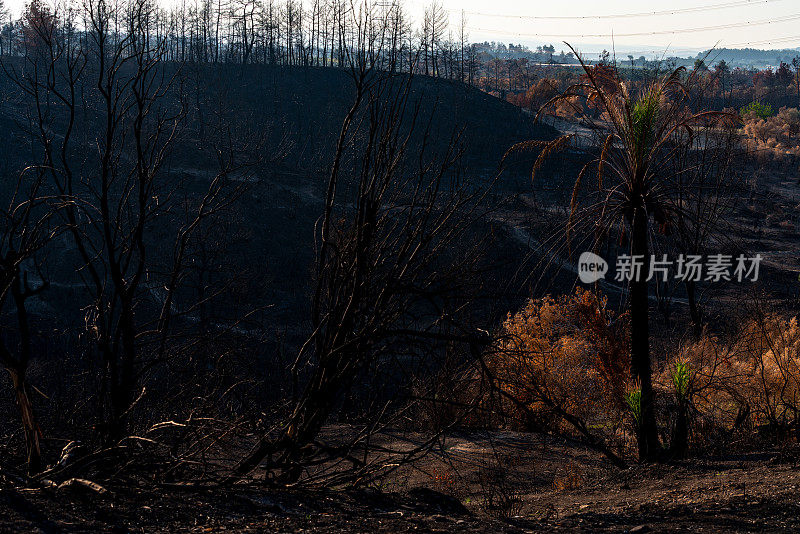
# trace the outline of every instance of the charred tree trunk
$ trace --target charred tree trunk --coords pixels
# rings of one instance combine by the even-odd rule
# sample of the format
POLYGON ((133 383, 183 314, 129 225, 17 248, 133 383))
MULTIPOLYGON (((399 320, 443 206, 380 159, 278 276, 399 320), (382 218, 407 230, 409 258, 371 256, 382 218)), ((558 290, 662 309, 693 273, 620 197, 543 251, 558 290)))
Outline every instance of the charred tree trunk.
POLYGON ((12 381, 24 431, 26 446, 27 466, 29 474, 34 474, 41 471, 41 455, 40 432, 32 402, 31 402, 27 384, 25 378, 25 374, 23 370, 9 368, 8 371, 12 381))
MULTIPOLYGON (((631 368, 634 379, 638 381, 641 391, 640 419, 637 437, 640 461, 651 461, 657 458, 660 450, 654 411, 654 397, 652 385, 652 374, 649 347, 649 307, 646 275, 641 274, 632 278, 630 286, 631 340, 631 368)), ((648 260, 649 249, 648 242, 648 218, 643 202, 634 211, 632 226, 632 256, 648 260)))
POLYGON ((5 346, 2 347, 2 355, 11 378, 19 409, 25 435, 27 466, 29 474, 41 472, 41 446, 40 441, 41 433, 30 397, 26 378, 26 374, 31 356, 31 338, 30 328, 25 301, 32 293, 22 287, 23 282, 19 279, 20 275, 19 269, 16 269, 17 279, 12 285, 11 290, 17 314, 17 320, 20 338, 20 350, 18 358, 14 358, 5 346))
MULTIPOLYGON (((30 349, 27 316, 23 307, 23 313, 18 315, 22 348, 19 357, 14 357, 4 343, 0 343, 0 357, 11 379, 19 410, 25 438, 27 467, 30 475, 41 471, 41 448, 40 439, 41 433, 30 397, 26 377, 30 349)), ((24 295, 15 286, 13 290, 16 306, 24 305, 24 295)))
POLYGON ((135 392, 138 381, 135 364, 137 357, 135 342, 136 329, 133 320, 133 303, 123 299, 122 306, 123 310, 119 327, 121 331, 122 345, 117 354, 112 355, 114 362, 112 372, 116 374, 111 379, 113 385, 110 389, 110 420, 108 424, 108 445, 116 444, 126 436, 129 425, 129 415, 135 401, 135 392))
POLYGON ((681 403, 678 407, 675 425, 670 446, 670 456, 675 459, 682 459, 686 458, 688 452, 689 436, 689 431, 688 408, 685 403, 681 403))
POLYGON ((698 341, 702 334, 702 312, 697 302, 696 289, 696 283, 691 280, 686 280, 687 297, 691 321, 692 321, 694 338, 698 341))

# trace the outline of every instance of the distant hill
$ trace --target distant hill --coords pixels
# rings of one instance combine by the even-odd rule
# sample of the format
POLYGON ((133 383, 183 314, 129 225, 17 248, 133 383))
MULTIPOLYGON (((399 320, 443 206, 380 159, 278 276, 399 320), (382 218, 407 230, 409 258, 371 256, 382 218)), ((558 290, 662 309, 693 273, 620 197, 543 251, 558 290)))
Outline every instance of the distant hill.
POLYGON ((793 58, 800 56, 800 49, 761 50, 749 48, 741 49, 735 49, 722 48, 718 49, 707 50, 698 54, 696 58, 706 58, 706 64, 715 64, 721 60, 723 60, 731 66, 736 67, 758 68, 777 67, 782 62, 791 63, 793 58))
MULTIPOLYGON (((233 121, 261 125, 268 130, 275 148, 281 142, 289 151, 281 158, 282 164, 304 170, 323 170, 329 163, 342 122, 353 101, 355 92, 350 74, 345 70, 316 67, 274 67, 258 65, 246 66, 204 66, 192 74, 207 81, 205 113, 217 98, 237 105, 228 111, 233 121)), ((519 108, 470 86, 454 81, 417 75, 412 84, 411 105, 420 104, 419 113, 421 120, 430 125, 430 138, 435 141, 431 149, 444 148, 455 130, 461 132, 466 164, 471 166, 494 167, 508 147, 521 140, 554 136, 556 132, 547 125, 533 125, 533 119, 519 108)))
MULTIPOLYGON (((209 231, 205 245, 222 273, 248 274, 237 292, 224 293, 215 300, 215 312, 225 317, 224 310, 271 305, 262 321, 285 333, 288 346, 302 342, 315 248, 315 225, 322 211, 327 177, 343 120, 354 100, 354 85, 347 71, 329 68, 212 65, 186 66, 182 69, 185 90, 180 100, 188 115, 158 184, 166 191, 179 186, 181 194, 192 196, 204 191, 216 165, 212 136, 231 136, 237 158, 259 160, 246 191, 224 215, 224 225, 209 231), (217 231, 233 235, 222 240, 215 238, 217 231)), ((475 184, 491 179, 503 154, 513 143, 534 138, 549 138, 557 133, 549 126, 538 124, 518 107, 458 82, 421 76, 412 82, 410 108, 419 105, 418 119, 407 154, 414 166, 427 130, 426 156, 444 151, 455 134, 459 134, 464 156, 459 170, 475 184)), ((31 104, 6 78, 0 78, 0 127, 14 139, 14 150, 2 149, 6 169, 28 165, 37 157, 26 124, 31 104)), ((42 308, 61 310, 81 296, 70 280, 78 264, 67 241, 50 252, 55 266, 53 290, 48 293, 42 308)), ((95 160, 84 157, 96 147, 97 126, 90 107, 78 114, 81 136, 76 136, 72 156, 75 166, 95 160)), ((503 242, 494 244, 492 258, 510 257, 510 266, 524 256, 514 243, 503 242)), ((504 190, 527 191, 530 186, 528 173, 517 181, 503 179, 504 190)), ((170 235, 168 228, 162 227, 152 233, 152 239, 170 235)), ((487 287, 505 288, 500 282, 487 283, 487 287)), ((94 176, 92 167, 84 169, 84 176, 94 176)), ((343 171, 343 182, 352 173, 343 171)), ((65 126, 57 121, 56 130, 65 126)))

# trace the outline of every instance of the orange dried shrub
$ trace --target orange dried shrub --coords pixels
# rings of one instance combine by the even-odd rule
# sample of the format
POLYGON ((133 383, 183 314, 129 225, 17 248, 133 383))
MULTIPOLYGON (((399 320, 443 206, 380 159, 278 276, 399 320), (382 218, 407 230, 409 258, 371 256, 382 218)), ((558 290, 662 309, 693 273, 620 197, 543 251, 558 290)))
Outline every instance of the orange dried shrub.
POLYGON ((525 107, 528 107, 534 113, 538 111, 541 107, 558 94, 558 82, 552 79, 542 78, 535 83, 528 89, 524 95, 524 99, 525 107))
POLYGON ((692 370, 692 402, 701 423, 730 431, 742 427, 770 427, 776 429, 785 429, 797 424, 800 405, 800 331, 796 318, 787 319, 776 316, 766 316, 748 321, 733 340, 724 341, 712 336, 705 336, 698 342, 684 347, 679 356, 692 370))
POLYGON ((580 489, 585 483, 585 478, 582 472, 580 465, 574 462, 570 462, 559 468, 554 477, 553 482, 553 488, 557 491, 568 491, 580 489))
POLYGON ((583 105, 578 97, 568 97, 570 98, 565 98, 558 101, 552 106, 552 114, 558 117, 569 119, 576 119, 583 111, 583 105))
POLYGON ((784 155, 800 156, 800 110, 793 108, 782 107, 775 116, 762 118, 752 113, 743 116, 744 124, 743 132, 750 146, 755 150, 766 152, 777 156, 784 155))
POLYGON ((591 427, 619 426, 624 409, 624 394, 628 385, 627 316, 618 316, 606 308, 607 299, 578 288, 574 294, 557 297, 547 297, 530 300, 522 310, 508 317, 503 326, 502 335, 488 363, 499 388, 503 390, 530 425, 544 427, 554 425, 565 431, 564 418, 577 417, 591 427))

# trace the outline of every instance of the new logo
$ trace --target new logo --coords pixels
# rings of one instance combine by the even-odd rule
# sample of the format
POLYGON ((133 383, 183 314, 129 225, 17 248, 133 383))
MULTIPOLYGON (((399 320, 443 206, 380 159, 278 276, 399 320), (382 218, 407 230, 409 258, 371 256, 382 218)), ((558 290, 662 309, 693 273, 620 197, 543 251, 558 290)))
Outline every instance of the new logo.
POLYGON ((593 283, 604 278, 608 270, 608 263, 601 257, 591 252, 582 252, 579 258, 578 265, 578 272, 579 278, 583 283, 588 284, 593 283))

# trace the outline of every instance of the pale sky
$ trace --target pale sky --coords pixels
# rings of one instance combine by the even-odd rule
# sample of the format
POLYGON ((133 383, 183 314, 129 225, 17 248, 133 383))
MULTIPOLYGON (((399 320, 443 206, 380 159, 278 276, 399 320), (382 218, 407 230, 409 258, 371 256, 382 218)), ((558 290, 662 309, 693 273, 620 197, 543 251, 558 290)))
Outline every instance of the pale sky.
MULTIPOLYGON (((494 40, 530 44, 553 43, 559 50, 564 40, 591 52, 606 47, 610 52, 613 43, 618 54, 641 52, 633 55, 662 55, 666 49, 670 55, 682 55, 713 47, 791 48, 800 47, 800 0, 569 0, 565 1, 539 0, 440 0, 451 11, 451 24, 457 25, 463 9, 472 41, 494 40), (649 15, 616 17, 610 15, 638 15, 645 13, 649 15), (545 17, 570 17, 565 19, 545 17)), ((406 0, 409 11, 421 11, 427 0, 406 0)))
MULTIPOLYGON (((456 33, 463 9, 471 41, 490 40, 534 45, 553 42, 557 49, 563 48, 562 41, 568 41, 587 53, 615 47, 618 55, 669 55, 690 55, 699 50, 714 47, 791 48, 800 47, 800 0, 570 0, 564 1, 542 0, 440 0, 450 13, 451 28, 456 33)), ((425 7, 432 0, 401 0, 411 16, 419 19, 425 7)), ((26 0, 5 0, 7 6, 18 14, 26 0)))

